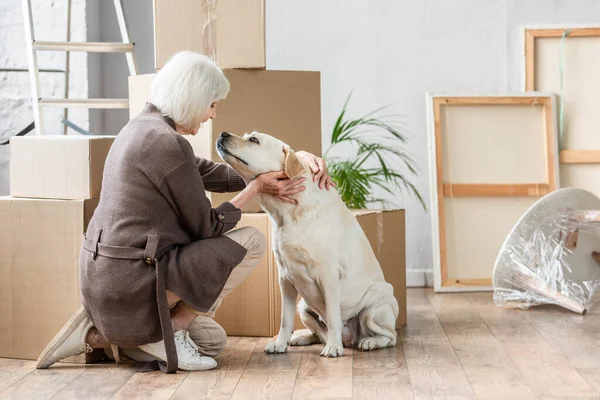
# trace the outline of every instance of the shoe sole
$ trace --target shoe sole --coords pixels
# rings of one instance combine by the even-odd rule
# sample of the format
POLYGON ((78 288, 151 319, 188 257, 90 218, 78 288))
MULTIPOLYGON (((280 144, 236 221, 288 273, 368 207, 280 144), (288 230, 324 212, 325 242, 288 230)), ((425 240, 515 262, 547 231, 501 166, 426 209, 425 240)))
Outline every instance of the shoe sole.
MULTIPOLYGON (((208 370, 216 368, 218 365, 216 362, 214 366, 199 367, 199 369, 197 365, 190 365, 178 363, 178 369, 186 371, 197 371, 208 370)), ((159 354, 158 352, 154 352, 144 346, 139 346, 140 350, 141 350, 150 355, 164 362, 167 362, 165 354, 159 354)))
POLYGON ((87 314, 83 306, 80 306, 77 310, 63 327, 54 337, 42 352, 38 358, 36 368, 39 369, 48 369, 53 363, 46 365, 48 359, 64 342, 73 332, 87 316, 87 314))

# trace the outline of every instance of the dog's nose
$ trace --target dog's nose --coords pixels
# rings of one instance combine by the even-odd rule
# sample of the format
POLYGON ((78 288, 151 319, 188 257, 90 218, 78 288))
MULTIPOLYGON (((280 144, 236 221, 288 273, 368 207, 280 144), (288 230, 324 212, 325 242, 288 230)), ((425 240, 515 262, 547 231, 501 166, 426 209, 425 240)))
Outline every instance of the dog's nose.
POLYGON ((229 134, 231 133, 225 132, 221 132, 220 136, 223 138, 225 138, 231 135, 229 134))

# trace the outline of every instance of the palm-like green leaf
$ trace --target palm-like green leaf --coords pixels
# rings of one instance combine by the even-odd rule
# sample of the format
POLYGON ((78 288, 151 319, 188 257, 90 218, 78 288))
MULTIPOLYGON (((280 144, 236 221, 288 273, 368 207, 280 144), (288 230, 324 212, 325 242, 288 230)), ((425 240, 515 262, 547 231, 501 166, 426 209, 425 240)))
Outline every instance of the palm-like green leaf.
POLYGON ((378 187, 390 194, 394 194, 393 188, 397 188, 402 193, 407 192, 415 196, 424 208, 426 207, 422 197, 414 185, 399 171, 389 168, 390 159, 399 159, 412 175, 417 176, 417 163, 403 150, 402 145, 407 143, 407 138, 400 123, 394 122, 399 116, 395 115, 388 115, 383 117, 375 115, 388 107, 381 107, 357 119, 349 120, 345 119, 348 105, 352 92, 348 97, 335 123, 332 134, 332 145, 325 154, 329 168, 330 175, 337 184, 338 191, 346 205, 351 209, 367 208, 368 204, 379 203, 383 206, 394 204, 383 199, 371 197, 372 188, 378 187), (342 142, 356 146, 356 155, 348 160, 328 157, 329 150, 342 142), (376 163, 378 167, 366 167, 366 165, 376 163))

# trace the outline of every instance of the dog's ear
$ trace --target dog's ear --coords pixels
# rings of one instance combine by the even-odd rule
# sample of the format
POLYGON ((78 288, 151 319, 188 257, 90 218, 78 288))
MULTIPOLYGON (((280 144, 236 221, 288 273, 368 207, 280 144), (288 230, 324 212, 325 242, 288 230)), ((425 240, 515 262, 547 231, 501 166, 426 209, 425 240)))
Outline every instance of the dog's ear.
POLYGON ((285 155, 284 168, 285 173, 290 179, 294 179, 299 176, 305 173, 306 170, 292 149, 286 146, 283 146, 283 151, 285 155))

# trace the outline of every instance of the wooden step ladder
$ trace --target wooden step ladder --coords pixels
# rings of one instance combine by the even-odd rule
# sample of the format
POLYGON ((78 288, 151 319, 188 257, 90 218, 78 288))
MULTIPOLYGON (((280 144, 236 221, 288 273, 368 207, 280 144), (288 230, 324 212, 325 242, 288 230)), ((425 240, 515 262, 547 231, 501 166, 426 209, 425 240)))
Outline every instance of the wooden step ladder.
MULTIPOLYGON (((98 42, 70 42, 71 0, 67 0, 67 40, 63 42, 57 41, 35 41, 31 0, 22 0, 25 25, 25 32, 27 48, 34 124, 37 135, 45 135, 43 121, 42 107, 64 108, 64 121, 67 121, 68 108, 109 109, 129 109, 129 99, 117 99, 101 98, 97 99, 83 98, 77 99, 68 97, 69 73, 69 53, 74 51, 85 52, 110 53, 125 53, 130 76, 137 76, 137 68, 133 52, 135 44, 130 41, 122 0, 113 0, 122 41, 118 43, 98 42), (65 69, 65 98, 40 98, 39 70, 37 56, 37 51, 65 51, 66 62, 65 69)), ((65 125, 63 134, 67 134, 67 123, 65 125)))

